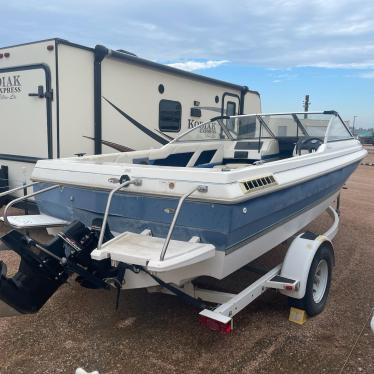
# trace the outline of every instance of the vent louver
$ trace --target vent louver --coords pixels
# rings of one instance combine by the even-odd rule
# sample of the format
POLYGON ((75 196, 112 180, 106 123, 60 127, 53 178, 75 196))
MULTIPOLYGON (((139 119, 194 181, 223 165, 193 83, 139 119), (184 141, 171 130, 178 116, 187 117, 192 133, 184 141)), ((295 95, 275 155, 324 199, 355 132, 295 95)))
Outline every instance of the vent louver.
POLYGON ((243 181, 241 181, 241 187, 242 185, 244 191, 246 192, 250 192, 259 190, 270 187, 278 184, 273 176, 274 175, 267 175, 269 176, 259 177, 254 179, 243 181))

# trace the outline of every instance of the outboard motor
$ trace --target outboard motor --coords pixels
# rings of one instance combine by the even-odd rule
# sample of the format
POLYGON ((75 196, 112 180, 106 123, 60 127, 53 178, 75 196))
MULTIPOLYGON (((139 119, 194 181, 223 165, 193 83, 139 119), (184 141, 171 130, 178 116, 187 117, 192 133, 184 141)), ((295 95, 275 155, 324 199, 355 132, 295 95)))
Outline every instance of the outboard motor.
POLYGON ((98 239, 98 231, 89 229, 79 221, 74 221, 46 245, 39 243, 30 237, 15 230, 11 231, 5 235, 1 239, 7 247, 20 255, 21 260, 18 272, 11 278, 6 277, 7 269, 4 263, 0 261, 0 316, 9 316, 21 313, 25 314, 37 312, 64 282, 75 272, 79 275, 77 279, 83 286, 97 288, 109 288, 108 284, 103 280, 106 276, 110 276, 112 271, 110 261, 93 261, 90 257, 90 253, 97 247, 98 239))

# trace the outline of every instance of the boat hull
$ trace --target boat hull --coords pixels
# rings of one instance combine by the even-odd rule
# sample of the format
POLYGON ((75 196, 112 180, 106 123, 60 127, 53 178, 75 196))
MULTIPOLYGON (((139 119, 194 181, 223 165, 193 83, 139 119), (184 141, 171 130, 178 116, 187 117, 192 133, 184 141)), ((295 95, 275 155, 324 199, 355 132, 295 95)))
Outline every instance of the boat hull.
MULTIPOLYGON (((321 203, 337 193, 359 164, 356 162, 339 169, 273 192, 235 204, 227 204, 197 201, 192 199, 185 202, 179 217, 173 235, 174 239, 187 241, 193 236, 199 236, 202 242, 213 244, 217 250, 229 253, 241 247, 245 243, 254 239, 321 203)), ((145 195, 124 192, 116 194, 113 199, 108 222, 112 232, 121 232, 128 231, 139 233, 146 229, 150 229, 154 236, 165 238, 179 199, 169 197, 145 195)), ((70 186, 61 188, 36 196, 40 212, 69 221, 76 219, 89 226, 95 218, 103 216, 108 195, 106 191, 70 186)), ((36 190, 44 188, 49 184, 42 183, 36 186, 36 190)))

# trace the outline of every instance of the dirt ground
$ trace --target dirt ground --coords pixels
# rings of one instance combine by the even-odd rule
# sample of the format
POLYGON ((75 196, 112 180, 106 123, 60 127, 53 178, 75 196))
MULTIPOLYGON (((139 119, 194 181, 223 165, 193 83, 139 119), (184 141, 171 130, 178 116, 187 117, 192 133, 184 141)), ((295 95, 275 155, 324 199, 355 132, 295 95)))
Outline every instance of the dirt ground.
MULTIPOLYGON (((114 373, 279 373, 374 373, 374 337, 369 328, 368 319, 374 304, 374 166, 361 165, 342 190, 341 221, 340 231, 334 241, 336 261, 328 305, 323 313, 300 326, 288 321, 289 308, 285 297, 272 291, 267 292, 235 317, 235 331, 230 336, 216 333, 200 326, 197 321, 197 310, 183 304, 176 297, 157 294, 148 294, 142 290, 122 292, 119 310, 115 311, 115 292, 89 290, 82 288, 72 280, 58 290, 38 314, 0 319, 0 374, 33 373, 72 373, 79 365, 87 370, 99 370, 101 374, 114 373)), ((226 281, 226 285, 236 287, 250 280, 247 272, 239 271, 226 281)), ((8 268, 14 271, 17 264, 17 257, 7 251, 0 251, 0 259, 8 263, 8 268)), ((278 261, 285 248, 278 248, 261 261, 271 266, 278 261)), ((311 224, 313 230, 321 230, 328 225, 327 215, 311 224)), ((369 147, 370 154, 365 162, 374 162, 374 147, 369 147)), ((45 238, 44 233, 38 233, 38 238, 45 238)))

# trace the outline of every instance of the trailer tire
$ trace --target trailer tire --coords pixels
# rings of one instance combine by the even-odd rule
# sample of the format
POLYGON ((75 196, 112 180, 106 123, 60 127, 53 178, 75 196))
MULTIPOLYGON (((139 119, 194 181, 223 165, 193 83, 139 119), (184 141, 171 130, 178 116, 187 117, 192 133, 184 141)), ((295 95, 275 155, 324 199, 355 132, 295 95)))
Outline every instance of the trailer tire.
POLYGON ((334 262, 334 255, 330 243, 323 243, 319 248, 315 255, 311 264, 308 276, 305 295, 302 299, 297 299, 289 297, 289 305, 305 310, 309 316, 314 316, 320 313, 324 310, 327 300, 331 283, 332 269, 334 262))

